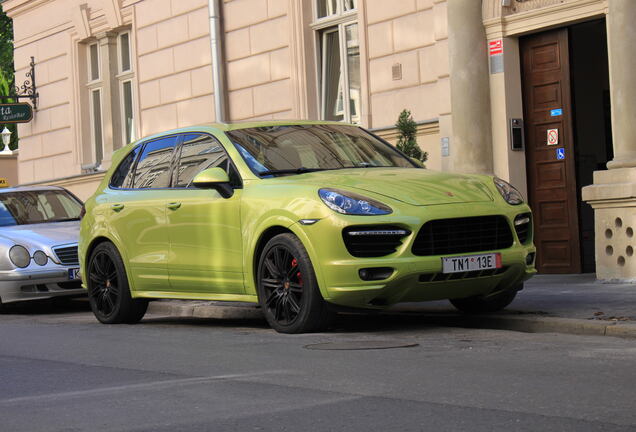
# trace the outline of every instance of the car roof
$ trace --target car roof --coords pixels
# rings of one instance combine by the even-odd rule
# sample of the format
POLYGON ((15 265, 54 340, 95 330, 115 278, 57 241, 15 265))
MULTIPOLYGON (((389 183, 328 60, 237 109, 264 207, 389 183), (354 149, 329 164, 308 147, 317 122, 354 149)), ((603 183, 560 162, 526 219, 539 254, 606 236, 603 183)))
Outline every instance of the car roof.
POLYGON ((305 125, 338 125, 343 126, 360 127, 357 125, 336 121, 294 120, 269 120, 267 121, 249 121, 226 123, 208 123, 192 126, 169 130, 148 136, 142 138, 128 145, 133 146, 141 142, 172 134, 188 132, 194 132, 213 129, 223 132, 250 128, 282 126, 305 125))
POLYGON ((11 192, 23 192, 36 191, 57 190, 61 190, 65 191, 64 187, 56 186, 51 186, 36 185, 32 186, 19 186, 4 188, 0 189, 0 194, 11 192))

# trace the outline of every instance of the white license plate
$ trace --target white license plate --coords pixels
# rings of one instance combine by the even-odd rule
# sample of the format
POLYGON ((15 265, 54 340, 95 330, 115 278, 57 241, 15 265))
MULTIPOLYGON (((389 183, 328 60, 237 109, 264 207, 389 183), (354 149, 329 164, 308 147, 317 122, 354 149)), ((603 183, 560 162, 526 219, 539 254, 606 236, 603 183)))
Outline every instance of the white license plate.
POLYGON ((451 257, 446 257, 442 258, 442 273, 453 273, 501 268, 502 267, 501 258, 501 254, 497 253, 493 253, 489 254, 484 254, 463 256, 451 257))
POLYGON ((75 280, 80 279, 80 275, 79 273, 80 269, 78 268, 71 268, 73 269, 68 269, 68 276, 69 280, 75 280))

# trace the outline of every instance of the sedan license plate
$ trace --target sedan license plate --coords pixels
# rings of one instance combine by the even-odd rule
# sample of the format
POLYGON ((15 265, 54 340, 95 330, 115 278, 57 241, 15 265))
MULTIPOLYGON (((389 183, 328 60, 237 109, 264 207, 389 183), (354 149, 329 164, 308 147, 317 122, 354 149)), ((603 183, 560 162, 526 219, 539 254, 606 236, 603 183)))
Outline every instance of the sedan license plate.
POLYGON ((497 253, 493 253, 489 254, 471 255, 466 256, 448 257, 442 258, 442 273, 454 273, 470 271, 476 271, 500 268, 502 267, 501 258, 501 254, 497 253))
POLYGON ((68 276, 69 280, 75 280, 80 279, 80 275, 79 273, 80 269, 78 268, 71 268, 73 269, 68 269, 68 276))

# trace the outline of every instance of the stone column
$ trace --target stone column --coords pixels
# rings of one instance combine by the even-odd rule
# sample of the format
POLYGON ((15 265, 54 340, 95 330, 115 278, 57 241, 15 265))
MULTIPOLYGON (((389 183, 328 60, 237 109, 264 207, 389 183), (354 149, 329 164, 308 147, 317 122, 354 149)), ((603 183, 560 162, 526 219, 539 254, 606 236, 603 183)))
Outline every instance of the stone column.
POLYGON ((474 173, 493 173, 489 78, 486 35, 482 20, 482 2, 474 0, 448 0, 447 7, 450 67, 451 106, 453 135, 450 145, 450 168, 455 171, 474 173))
POLYGON ((607 25, 612 117, 612 127, 614 154, 614 159, 607 164, 609 169, 628 167, 636 167, 636 111, 636 58, 636 0, 609 0, 609 12, 607 18, 607 25))
POLYGON ((612 120, 614 159, 607 164, 608 170, 594 172, 594 184, 582 189, 582 198, 595 209, 595 245, 597 278, 601 280, 631 282, 636 281, 636 258, 634 251, 636 244, 634 233, 636 225, 636 82, 633 77, 636 66, 636 28, 633 24, 636 20, 636 0, 609 0, 607 23, 612 120))

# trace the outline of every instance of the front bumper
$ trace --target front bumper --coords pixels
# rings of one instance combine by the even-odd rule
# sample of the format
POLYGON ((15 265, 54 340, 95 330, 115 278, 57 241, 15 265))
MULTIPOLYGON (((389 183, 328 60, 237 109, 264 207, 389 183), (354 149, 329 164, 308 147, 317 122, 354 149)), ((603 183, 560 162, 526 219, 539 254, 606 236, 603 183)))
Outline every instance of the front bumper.
POLYGON ((86 291, 81 286, 81 281, 78 279, 70 281, 68 273, 69 269, 77 267, 60 267, 57 268, 37 270, 21 269, 6 271, 0 271, 0 300, 3 304, 29 300, 45 299, 62 296, 72 296, 85 295, 86 291))
POLYGON ((374 258, 357 258, 349 254, 342 239, 342 229, 354 225, 370 225, 370 217, 334 215, 313 225, 302 227, 313 249, 312 261, 317 269, 322 296, 330 303, 357 308, 379 308, 402 302, 428 301, 469 297, 477 295, 486 295, 503 290, 519 287, 522 283, 536 273, 533 256, 537 252, 530 237, 525 243, 520 242, 515 232, 513 222, 517 215, 531 212, 527 205, 502 207, 487 203, 483 204, 476 203, 469 205, 445 205, 427 207, 406 216, 398 214, 373 218, 372 224, 397 226, 410 230, 411 234, 402 241, 396 252, 386 256, 374 258), (514 240, 512 246, 505 249, 430 256, 417 256, 412 253, 413 242, 420 228, 429 220, 454 218, 458 216, 474 216, 503 215, 509 221, 514 240), (501 253, 502 267, 495 275, 488 272, 460 275, 442 273, 442 257, 482 254, 483 253, 501 253), (394 270, 389 278, 379 281, 363 281, 358 274, 361 269, 390 267, 394 270))

